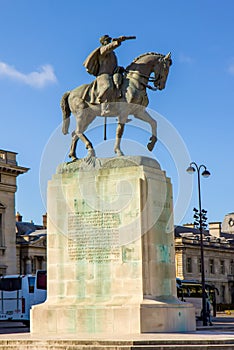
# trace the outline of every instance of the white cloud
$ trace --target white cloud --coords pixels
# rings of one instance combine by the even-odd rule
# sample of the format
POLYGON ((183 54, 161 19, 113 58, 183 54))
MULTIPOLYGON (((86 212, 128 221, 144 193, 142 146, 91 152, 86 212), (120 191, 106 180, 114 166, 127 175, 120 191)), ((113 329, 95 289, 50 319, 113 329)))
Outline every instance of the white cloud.
POLYGON ((54 73, 53 67, 50 65, 44 65, 40 67, 38 71, 32 72, 28 74, 25 74, 18 71, 12 66, 9 65, 4 62, 0 62, 0 78, 2 77, 6 77, 10 79, 19 81, 23 83, 37 88, 41 88, 45 86, 50 83, 56 83, 57 79, 54 73))

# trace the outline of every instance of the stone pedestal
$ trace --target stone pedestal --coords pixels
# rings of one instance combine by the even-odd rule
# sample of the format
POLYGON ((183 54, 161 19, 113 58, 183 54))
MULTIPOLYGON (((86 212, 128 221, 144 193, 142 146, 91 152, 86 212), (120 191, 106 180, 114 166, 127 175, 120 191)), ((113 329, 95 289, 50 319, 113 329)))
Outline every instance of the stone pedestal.
POLYGON ((98 159, 89 165, 83 160, 68 164, 60 165, 48 186, 48 246, 47 250, 48 264, 48 297, 46 303, 32 307, 31 315, 31 333, 54 334, 64 333, 87 334, 108 333, 137 334, 145 332, 174 332, 195 330, 195 320, 194 309, 191 304, 180 302, 176 297, 176 287, 172 191, 170 181, 154 159, 143 157, 118 157, 120 158, 98 159))

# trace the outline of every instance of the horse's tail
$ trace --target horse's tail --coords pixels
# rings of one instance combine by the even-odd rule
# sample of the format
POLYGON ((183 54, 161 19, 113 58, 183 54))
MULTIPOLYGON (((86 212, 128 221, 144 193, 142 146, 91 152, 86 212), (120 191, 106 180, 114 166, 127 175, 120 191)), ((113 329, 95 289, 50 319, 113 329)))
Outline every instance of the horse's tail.
POLYGON ((70 91, 67 91, 62 97, 60 105, 62 110, 63 116, 63 122, 62 131, 65 136, 68 132, 69 127, 70 123, 70 118, 71 112, 68 101, 68 98, 70 94, 70 91))

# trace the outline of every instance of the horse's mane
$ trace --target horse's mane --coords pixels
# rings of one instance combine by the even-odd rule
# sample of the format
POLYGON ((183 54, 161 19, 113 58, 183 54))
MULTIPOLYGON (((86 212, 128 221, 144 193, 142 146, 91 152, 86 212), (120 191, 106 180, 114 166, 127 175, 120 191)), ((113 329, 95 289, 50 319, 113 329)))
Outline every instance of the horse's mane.
POLYGON ((154 56, 158 56, 159 58, 163 58, 164 56, 163 54, 152 52, 149 52, 142 54, 135 58, 126 68, 126 70, 131 69, 134 64, 135 63, 136 63, 142 58, 146 56, 150 56, 150 55, 154 56))
POLYGON ((142 54, 135 58, 132 62, 133 63, 137 62, 140 58, 145 57, 143 56, 153 55, 161 57, 164 57, 164 55, 159 53, 153 52, 148 52, 143 54, 142 54))

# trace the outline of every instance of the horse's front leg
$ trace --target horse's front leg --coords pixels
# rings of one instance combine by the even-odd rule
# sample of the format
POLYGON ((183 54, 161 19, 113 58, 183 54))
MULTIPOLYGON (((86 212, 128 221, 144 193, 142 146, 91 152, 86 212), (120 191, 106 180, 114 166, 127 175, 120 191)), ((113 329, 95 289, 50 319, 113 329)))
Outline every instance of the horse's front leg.
POLYGON ((85 145, 85 146, 88 151, 88 155, 85 157, 86 161, 89 161, 91 158, 96 156, 95 151, 92 144, 88 138, 81 132, 76 131, 76 133, 78 137, 85 145))
POLYGON ((116 139, 114 148, 114 152, 115 152, 117 156, 122 156, 124 155, 120 148, 120 144, 121 140, 124 130, 125 124, 119 122, 117 126, 116 133, 116 139))
POLYGON ((137 110, 134 114, 135 117, 150 124, 152 132, 152 136, 150 137, 150 141, 147 146, 148 150, 151 151, 152 151, 157 141, 157 123, 150 115, 146 110, 144 110, 140 109, 142 110, 137 110))

